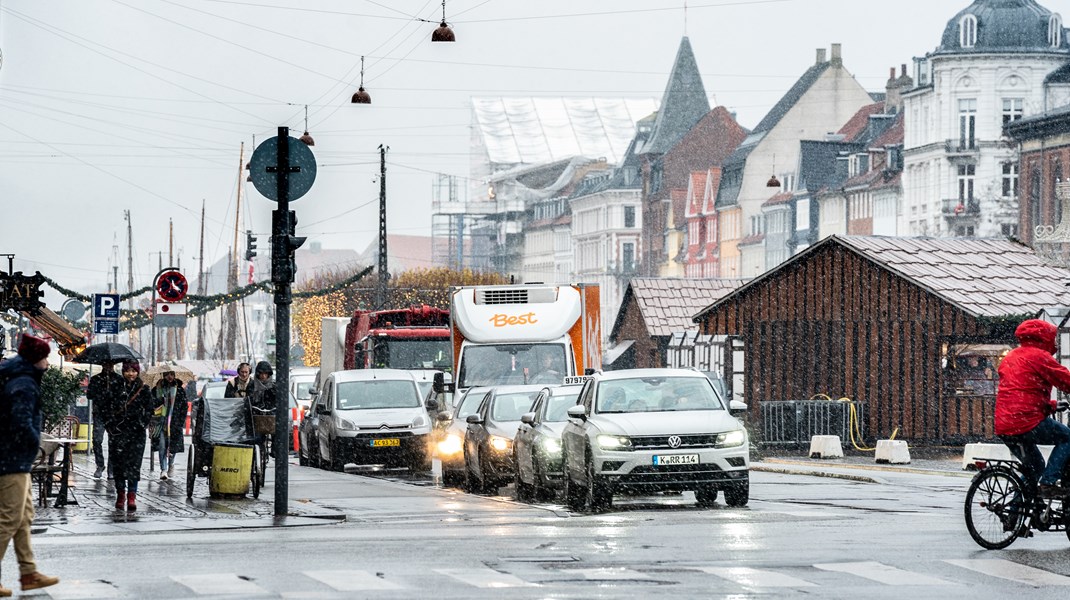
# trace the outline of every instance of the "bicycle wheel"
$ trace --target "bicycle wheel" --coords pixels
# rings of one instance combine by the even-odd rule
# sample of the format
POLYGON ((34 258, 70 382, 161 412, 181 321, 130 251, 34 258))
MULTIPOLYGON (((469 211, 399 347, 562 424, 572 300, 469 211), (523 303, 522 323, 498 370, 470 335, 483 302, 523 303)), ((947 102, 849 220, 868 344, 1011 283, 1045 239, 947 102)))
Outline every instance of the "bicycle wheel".
POLYGON ((1019 535, 1025 523, 1028 503, 1021 480, 1013 473, 1000 469, 986 469, 975 476, 966 495, 964 510, 966 523, 969 533, 976 543, 987 549, 1000 549, 1008 547, 1019 535))

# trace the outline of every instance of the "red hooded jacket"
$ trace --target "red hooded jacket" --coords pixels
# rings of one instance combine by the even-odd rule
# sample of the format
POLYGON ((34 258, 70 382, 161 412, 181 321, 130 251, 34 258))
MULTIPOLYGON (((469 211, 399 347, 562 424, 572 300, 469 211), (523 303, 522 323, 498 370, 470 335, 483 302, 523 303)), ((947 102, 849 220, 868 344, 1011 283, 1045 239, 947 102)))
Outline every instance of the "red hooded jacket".
POLYGON ((1021 345, 1010 351, 1001 362, 998 368, 999 378, 995 410, 995 434, 1000 435, 1018 435, 1031 431, 1045 418, 1055 412, 1056 401, 1051 399, 1052 386, 1070 394, 1070 371, 1054 359, 1057 328, 1049 322, 1034 319, 1025 321, 1016 328, 1015 334, 1021 345))

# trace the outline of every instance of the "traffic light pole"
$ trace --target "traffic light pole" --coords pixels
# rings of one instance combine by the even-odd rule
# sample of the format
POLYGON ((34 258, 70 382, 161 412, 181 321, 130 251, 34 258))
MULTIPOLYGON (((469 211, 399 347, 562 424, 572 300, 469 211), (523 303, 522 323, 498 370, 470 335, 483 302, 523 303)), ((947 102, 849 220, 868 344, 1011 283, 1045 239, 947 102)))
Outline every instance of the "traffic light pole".
POLYGON ((289 204, 289 179, 291 168, 289 161, 289 142, 288 127, 278 127, 277 163, 275 169, 277 189, 277 208, 273 217, 272 246, 272 280, 274 284, 274 302, 276 306, 275 347, 276 351, 276 425, 273 444, 275 454, 274 515, 278 517, 288 515, 288 463, 289 417, 288 413, 289 383, 290 313, 292 301, 291 284, 294 275, 291 271, 289 234, 291 230, 289 204))

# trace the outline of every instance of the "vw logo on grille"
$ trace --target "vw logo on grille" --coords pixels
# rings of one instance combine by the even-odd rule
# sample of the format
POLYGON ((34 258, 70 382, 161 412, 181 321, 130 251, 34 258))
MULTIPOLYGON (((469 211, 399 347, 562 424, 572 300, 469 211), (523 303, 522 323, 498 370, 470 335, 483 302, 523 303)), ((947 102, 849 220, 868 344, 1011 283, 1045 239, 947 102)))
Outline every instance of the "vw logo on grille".
POLYGON ((679 448, 682 443, 681 437, 677 435, 674 435, 669 437, 667 441, 670 448, 679 448))

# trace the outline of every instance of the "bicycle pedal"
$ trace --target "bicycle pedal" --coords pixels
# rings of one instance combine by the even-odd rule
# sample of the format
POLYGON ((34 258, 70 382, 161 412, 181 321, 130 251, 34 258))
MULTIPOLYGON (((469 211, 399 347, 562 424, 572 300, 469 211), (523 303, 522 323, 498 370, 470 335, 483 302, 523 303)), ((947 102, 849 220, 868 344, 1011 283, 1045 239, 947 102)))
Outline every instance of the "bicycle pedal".
POLYGON ((1034 532, 1029 527, 1024 527, 1019 531, 1018 537, 1023 538, 1029 538, 1034 536, 1034 532))

